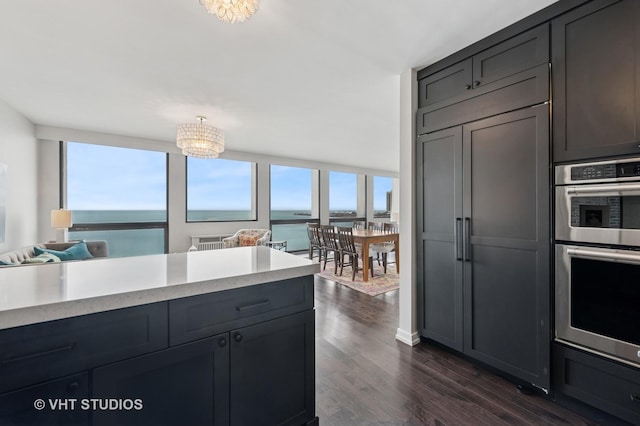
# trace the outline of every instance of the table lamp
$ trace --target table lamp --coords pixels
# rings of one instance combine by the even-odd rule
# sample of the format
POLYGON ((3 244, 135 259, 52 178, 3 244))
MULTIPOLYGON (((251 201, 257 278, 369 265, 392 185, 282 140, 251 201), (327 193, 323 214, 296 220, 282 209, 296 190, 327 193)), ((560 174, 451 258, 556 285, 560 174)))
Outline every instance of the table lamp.
POLYGON ((72 225, 72 213, 70 210, 63 209, 51 210, 51 227, 56 229, 56 242, 63 242, 67 241, 67 234, 68 230, 72 225))

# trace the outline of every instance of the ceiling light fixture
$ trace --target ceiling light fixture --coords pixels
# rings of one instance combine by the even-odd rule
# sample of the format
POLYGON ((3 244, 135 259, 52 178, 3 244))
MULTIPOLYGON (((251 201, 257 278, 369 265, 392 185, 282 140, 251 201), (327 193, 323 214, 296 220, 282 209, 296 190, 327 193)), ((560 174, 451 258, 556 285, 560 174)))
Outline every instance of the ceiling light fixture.
POLYGON ((250 18, 258 9, 260 0, 200 0, 200 3, 206 8, 209 13, 217 16, 220 20, 231 23, 242 22, 250 18))
POLYGON ((204 124, 206 117, 202 116, 198 116, 199 123, 187 123, 178 125, 177 130, 177 145, 182 151, 184 155, 197 158, 217 158, 220 153, 224 151, 224 132, 217 128, 204 124))

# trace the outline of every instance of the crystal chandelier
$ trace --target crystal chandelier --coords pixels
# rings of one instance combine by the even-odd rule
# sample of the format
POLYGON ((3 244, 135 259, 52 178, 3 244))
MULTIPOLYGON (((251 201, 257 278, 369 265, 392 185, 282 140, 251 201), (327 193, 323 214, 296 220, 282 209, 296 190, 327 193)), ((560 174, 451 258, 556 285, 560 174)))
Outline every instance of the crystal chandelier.
POLYGON ((202 116, 198 116, 199 123, 187 123, 178 125, 177 130, 177 145, 182 151, 184 155, 197 158, 217 158, 220 153, 224 151, 224 132, 217 128, 204 124, 206 117, 202 116))
POLYGON ((217 16, 220 20, 231 23, 242 22, 248 19, 258 10, 259 6, 260 0, 200 0, 200 3, 206 8, 209 13, 217 16))

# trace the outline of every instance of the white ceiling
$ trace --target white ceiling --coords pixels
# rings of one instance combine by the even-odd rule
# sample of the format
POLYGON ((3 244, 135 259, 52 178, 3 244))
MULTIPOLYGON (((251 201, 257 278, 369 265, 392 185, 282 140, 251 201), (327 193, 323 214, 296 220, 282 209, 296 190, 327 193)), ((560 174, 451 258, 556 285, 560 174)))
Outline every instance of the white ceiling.
POLYGON ((393 172, 399 169, 399 75, 408 68, 428 65, 554 2, 554 0, 264 0, 259 11, 249 21, 230 25, 207 13, 197 0, 0 0, 0 98, 37 124, 148 138, 174 144, 176 125, 206 114, 209 123, 225 130, 227 150, 357 166, 393 172))

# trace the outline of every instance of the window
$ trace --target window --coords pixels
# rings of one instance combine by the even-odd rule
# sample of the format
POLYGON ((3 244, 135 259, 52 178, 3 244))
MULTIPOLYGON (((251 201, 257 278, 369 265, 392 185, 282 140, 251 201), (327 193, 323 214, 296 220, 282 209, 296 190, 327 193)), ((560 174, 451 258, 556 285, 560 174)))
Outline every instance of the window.
POLYGON ((357 219, 364 220, 366 215, 365 206, 364 176, 360 176, 354 173, 348 173, 329 171, 329 207, 330 223, 345 226, 357 219))
POLYGON ((66 146, 66 184, 67 207, 72 211, 73 225, 69 233, 70 239, 105 240, 109 243, 109 257, 116 257, 164 253, 166 249, 167 221, 167 153, 107 146, 68 142, 66 146))
POLYGON ((270 183, 271 205, 270 209, 272 240, 277 241, 283 240, 287 242, 287 251, 299 251, 308 249, 307 222, 317 220, 319 216, 318 201, 318 171, 304 168, 270 165, 270 183))
POLYGON ((256 220, 255 194, 256 170, 255 163, 234 160, 212 159, 202 159, 187 157, 187 222, 222 221, 241 221, 256 220))
POLYGON ((373 200, 374 218, 389 218, 392 206, 393 179, 388 177, 374 176, 373 179, 373 200))

